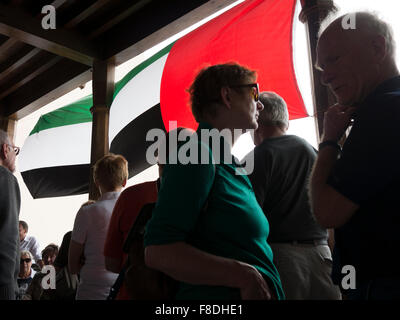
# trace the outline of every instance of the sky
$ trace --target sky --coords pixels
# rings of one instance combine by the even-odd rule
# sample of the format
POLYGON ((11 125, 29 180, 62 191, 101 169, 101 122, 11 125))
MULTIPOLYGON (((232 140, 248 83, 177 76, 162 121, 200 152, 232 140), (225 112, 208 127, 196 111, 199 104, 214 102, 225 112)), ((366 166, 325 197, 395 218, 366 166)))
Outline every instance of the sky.
MULTIPOLYGON (((26 221, 29 226, 29 235, 35 236, 38 240, 42 249, 51 242, 60 245, 65 233, 72 230, 75 216, 80 207, 88 198, 87 194, 83 195, 40 199, 33 199, 25 185, 19 171, 18 173, 18 161, 16 174, 21 190, 21 205, 20 220, 26 221)), ((288 134, 295 134, 304 138, 316 148, 317 143, 312 104, 310 72, 305 29, 303 24, 298 19, 299 7, 295 13, 294 40, 294 64, 299 87, 305 104, 310 117, 303 119, 290 121, 288 134)), ((358 10, 368 10, 376 13, 383 19, 392 25, 396 42, 400 44, 400 22, 398 15, 400 4, 399 0, 336 0, 335 2, 340 8, 339 15, 358 10)), ((23 146, 25 140, 41 115, 57 109, 91 93, 91 81, 82 89, 78 88, 38 110, 30 115, 18 121, 16 130, 15 145, 23 146)), ((163 42, 116 68, 115 81, 119 80, 134 67, 170 43, 204 22, 204 21, 163 42)), ((240 159, 252 149, 254 145, 248 135, 244 135, 235 145, 232 152, 240 159)), ((157 167, 153 166, 129 180, 127 186, 156 179, 158 175, 157 167)), ((397 59, 399 62, 400 56, 397 50, 397 59)))

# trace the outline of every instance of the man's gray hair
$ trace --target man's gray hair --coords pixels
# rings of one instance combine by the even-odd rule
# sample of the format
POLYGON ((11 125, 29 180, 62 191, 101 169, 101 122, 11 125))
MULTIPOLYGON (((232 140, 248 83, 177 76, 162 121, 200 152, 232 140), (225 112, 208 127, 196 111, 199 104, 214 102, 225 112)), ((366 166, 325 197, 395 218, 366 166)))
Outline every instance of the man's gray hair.
POLYGON ((0 145, 6 144, 10 144, 10 140, 8 135, 7 132, 1 129, 0 130, 0 145))
POLYGON ((363 11, 348 13, 337 18, 332 22, 333 16, 328 17, 321 25, 319 36, 332 26, 343 22, 343 20, 351 17, 355 17, 355 29, 357 30, 361 24, 361 29, 366 31, 370 35, 380 35, 384 37, 386 41, 386 46, 388 55, 394 59, 395 57, 396 44, 394 39, 392 27, 386 22, 379 18, 378 14, 374 12, 363 11))
POLYGON ((260 93, 260 101, 264 104, 264 109, 260 112, 258 122, 262 125, 269 126, 273 125, 274 126, 282 126, 286 129, 289 125, 289 117, 286 103, 285 102, 282 97, 275 93, 265 91, 260 93))
POLYGON ((368 31, 372 34, 380 35, 384 37, 386 41, 386 46, 388 54, 394 58, 396 46, 393 35, 393 30, 391 26, 387 23, 378 17, 377 14, 366 12, 356 12, 356 26, 358 21, 364 22, 368 31))

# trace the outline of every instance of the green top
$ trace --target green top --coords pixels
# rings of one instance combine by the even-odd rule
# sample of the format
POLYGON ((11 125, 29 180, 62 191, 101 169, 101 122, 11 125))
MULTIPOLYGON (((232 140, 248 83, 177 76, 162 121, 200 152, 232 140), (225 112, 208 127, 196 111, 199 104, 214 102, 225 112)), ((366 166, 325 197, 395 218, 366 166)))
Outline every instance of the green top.
MULTIPOLYGON (((145 237, 145 246, 152 245, 159 245, 184 241, 203 251, 216 255, 249 263, 259 270, 262 275, 270 279, 269 283, 273 285, 278 299, 285 299, 278 273, 272 261, 273 257, 272 251, 267 241, 269 230, 269 224, 255 197, 251 184, 247 176, 235 174, 235 170, 241 170, 234 161, 224 161, 223 155, 220 164, 213 165, 212 145, 210 141, 211 148, 199 140, 195 142, 199 149, 199 158, 201 150, 205 150, 208 155, 209 164, 167 164, 164 169, 158 198, 152 217, 147 226, 145 237), (203 209, 208 198, 207 209, 203 212, 203 209)), ((240 299, 240 292, 238 288, 232 288, 217 286, 196 285, 181 283, 176 299, 240 299)), ((197 132, 199 138, 201 129, 212 129, 206 124, 201 122, 197 132)), ((222 141, 220 151, 225 147, 229 148, 222 141)))

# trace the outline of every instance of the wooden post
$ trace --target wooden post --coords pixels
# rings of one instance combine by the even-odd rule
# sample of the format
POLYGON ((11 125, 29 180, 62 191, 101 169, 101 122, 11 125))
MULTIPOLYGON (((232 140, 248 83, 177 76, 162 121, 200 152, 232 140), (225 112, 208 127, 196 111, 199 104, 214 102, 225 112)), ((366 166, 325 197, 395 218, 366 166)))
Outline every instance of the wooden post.
POLYGON ((14 143, 15 141, 16 128, 17 120, 12 120, 14 119, 0 117, 0 129, 1 129, 7 132, 10 140, 14 143))
POLYGON ((316 50, 318 38, 318 33, 322 22, 330 12, 335 12, 336 8, 332 0, 300 0, 302 7, 299 17, 300 21, 304 23, 306 28, 309 55, 309 59, 312 87, 312 94, 314 109, 315 124, 316 126, 318 143, 319 143, 323 130, 323 123, 324 113, 329 106, 335 103, 335 98, 326 86, 322 85, 320 72, 314 68, 316 61, 316 50))
POLYGON ((112 101, 114 90, 114 84, 115 66, 113 61, 99 61, 95 60, 93 67, 93 106, 91 110, 93 116, 92 129, 91 160, 89 183, 89 200, 97 200, 100 195, 99 191, 93 180, 93 167, 97 160, 98 160, 109 152, 109 143, 108 139, 109 123, 109 111, 112 101))

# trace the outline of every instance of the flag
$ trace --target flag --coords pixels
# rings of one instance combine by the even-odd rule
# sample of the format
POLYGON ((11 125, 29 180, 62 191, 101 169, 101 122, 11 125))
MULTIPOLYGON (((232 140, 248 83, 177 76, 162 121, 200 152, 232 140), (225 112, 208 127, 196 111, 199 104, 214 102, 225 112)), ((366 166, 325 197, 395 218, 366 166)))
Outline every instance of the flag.
MULTIPOLYGON (((236 6, 176 41, 142 63, 130 72, 116 85, 114 97, 110 110, 109 127, 110 152, 123 155, 128 159, 130 177, 142 171, 150 166, 145 157, 147 147, 154 142, 146 141, 146 134, 150 129, 157 128, 168 130, 170 121, 176 121, 179 126, 196 129, 197 125, 190 111, 188 89, 198 71, 205 66, 225 62, 235 62, 257 71, 260 91, 274 91, 283 97, 287 103, 291 120, 308 116, 296 81, 293 62, 292 30, 296 0, 279 1, 271 0, 248 0, 236 6)), ((76 194, 88 192, 88 180, 90 157, 91 130, 81 133, 71 133, 83 123, 91 127, 91 123, 84 121, 72 124, 65 121, 70 130, 64 133, 64 137, 40 140, 44 136, 43 132, 49 130, 46 135, 53 135, 50 129, 42 126, 28 138, 21 151, 20 165, 22 160, 25 171, 21 174, 30 191, 35 198, 76 194), (52 154, 56 159, 48 159, 42 161, 42 150, 46 150, 49 142, 59 141, 60 145, 68 146, 59 160, 57 154, 52 154), (57 172, 69 168, 62 180, 57 172), (80 144, 79 148, 69 148, 72 143, 80 144), (79 160, 71 160, 74 154, 79 154, 79 160)), ((51 122, 55 121, 55 114, 50 113, 42 119, 51 122)), ((86 113, 91 108, 91 95, 86 102, 86 113)), ((49 158, 50 153, 44 153, 49 158)))

